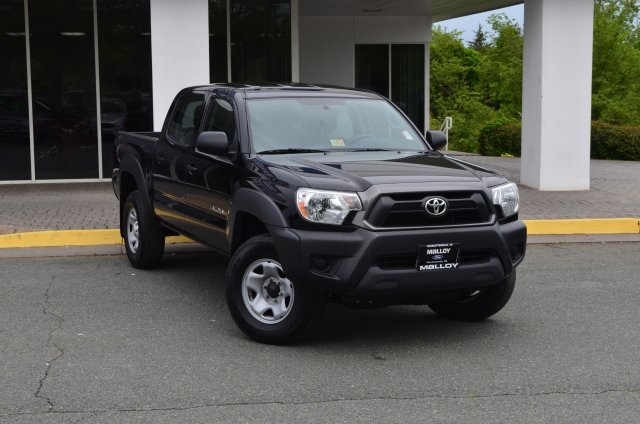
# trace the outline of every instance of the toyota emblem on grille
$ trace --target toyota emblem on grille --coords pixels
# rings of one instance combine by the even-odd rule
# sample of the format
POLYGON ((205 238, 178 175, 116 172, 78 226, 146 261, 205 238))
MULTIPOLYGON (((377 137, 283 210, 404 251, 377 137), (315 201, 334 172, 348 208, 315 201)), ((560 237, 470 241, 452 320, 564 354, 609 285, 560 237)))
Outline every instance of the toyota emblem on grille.
POLYGON ((427 199, 424 206, 427 213, 434 216, 442 216, 447 210, 447 204, 446 200, 440 197, 432 197, 427 199))

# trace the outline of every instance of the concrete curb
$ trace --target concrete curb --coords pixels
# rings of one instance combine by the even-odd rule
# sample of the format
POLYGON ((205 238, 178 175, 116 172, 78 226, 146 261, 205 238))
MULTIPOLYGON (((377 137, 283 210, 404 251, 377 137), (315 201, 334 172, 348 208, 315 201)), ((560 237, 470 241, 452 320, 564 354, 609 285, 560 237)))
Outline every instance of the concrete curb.
MULTIPOLYGON (((74 246, 91 246, 122 245, 122 240, 118 229, 95 229, 93 230, 70 230, 26 232, 0 235, 0 249, 57 247, 74 246)), ((590 235, 613 234, 640 234, 640 218, 607 218, 605 219, 564 219, 542 220, 523 220, 527 228, 529 235, 590 235)), ((183 236, 167 237, 167 244, 188 243, 192 241, 183 236)))

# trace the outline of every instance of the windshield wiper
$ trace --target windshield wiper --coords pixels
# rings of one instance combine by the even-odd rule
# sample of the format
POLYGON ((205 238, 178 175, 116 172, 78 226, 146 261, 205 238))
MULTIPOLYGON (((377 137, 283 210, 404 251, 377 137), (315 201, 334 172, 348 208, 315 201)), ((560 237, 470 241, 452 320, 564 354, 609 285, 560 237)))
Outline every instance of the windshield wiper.
POLYGON ((369 152, 388 151, 400 151, 400 149, 379 148, 354 148, 352 149, 346 149, 347 151, 358 152, 369 152))
POLYGON ((280 154, 301 153, 326 153, 326 150, 315 149, 299 148, 287 148, 285 149, 279 149, 265 150, 256 153, 261 154, 280 154))

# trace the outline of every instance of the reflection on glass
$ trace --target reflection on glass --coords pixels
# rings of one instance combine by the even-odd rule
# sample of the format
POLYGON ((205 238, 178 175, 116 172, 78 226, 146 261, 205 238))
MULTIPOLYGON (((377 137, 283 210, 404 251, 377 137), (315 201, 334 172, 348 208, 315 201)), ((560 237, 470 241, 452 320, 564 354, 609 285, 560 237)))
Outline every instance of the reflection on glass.
POLYGON ((112 175, 113 161, 112 154, 114 138, 119 130, 135 131, 153 131, 152 112, 152 85, 150 19, 149 0, 141 0, 133 2, 129 0, 98 0, 97 5, 101 100, 100 98, 101 119, 102 155, 103 177, 108 178, 112 175))
POLYGON ((389 46, 386 44, 375 44, 367 45, 361 44, 355 46, 355 87, 371 90, 385 97, 389 98, 389 46))
POLYGON ((31 31, 31 64, 34 107, 34 120, 41 128, 34 134, 36 179, 98 178, 96 114, 96 91, 94 61, 93 14, 91 0, 29 0, 29 19, 31 31))
POLYGON ((24 26, 24 5, 22 0, 1 0, 0 5, 0 172, 0 180, 26 180, 31 178, 30 165, 29 120, 28 109, 26 55, 26 48, 24 26))
POLYGON ((290 1, 275 0, 233 0, 231 4, 231 21, 232 81, 237 82, 289 82, 291 78, 291 6, 290 1))
POLYGON ((210 82, 228 82, 227 69, 227 30, 226 7, 226 0, 209 0, 209 47, 210 69, 210 82))
POLYGON ((425 107, 424 103, 425 97, 425 46, 421 44, 407 44, 403 45, 392 45, 391 55, 392 81, 392 101, 402 109, 416 125, 421 131, 425 129, 425 107))

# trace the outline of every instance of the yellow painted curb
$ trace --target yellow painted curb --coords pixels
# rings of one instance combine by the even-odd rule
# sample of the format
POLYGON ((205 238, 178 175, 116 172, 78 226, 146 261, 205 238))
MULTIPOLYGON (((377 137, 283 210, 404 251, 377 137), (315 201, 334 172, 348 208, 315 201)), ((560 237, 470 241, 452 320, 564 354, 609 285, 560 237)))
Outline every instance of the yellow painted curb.
POLYGON ((522 220, 526 224, 528 235, 566 235, 589 234, 640 234, 640 219, 634 218, 607 218, 605 219, 568 219, 546 220, 522 220))
MULTIPOLYGON (((0 249, 7 248, 50 247, 76 246, 115 245, 123 243, 118 229, 95 229, 93 230, 77 230, 45 231, 29 232, 0 235, 0 249)), ((170 244, 190 242, 192 241, 183 236, 167 237, 166 242, 170 244)))
MULTIPOLYGON (((118 245, 123 242, 118 229, 97 229, 95 230, 79 230, 39 231, 0 235, 0 249, 9 248, 83 246, 110 245, 118 245)), ((547 220, 524 220, 529 235, 555 235, 588 234, 640 234, 640 219, 634 218, 608 218, 604 219, 569 219, 547 220)), ((167 238, 166 243, 171 244, 193 242, 184 236, 173 236, 167 238)))

